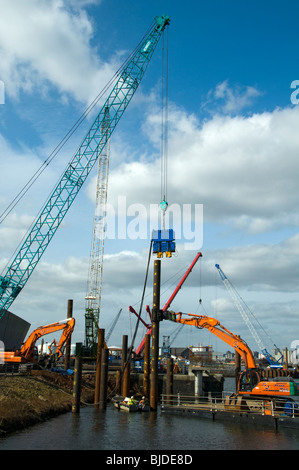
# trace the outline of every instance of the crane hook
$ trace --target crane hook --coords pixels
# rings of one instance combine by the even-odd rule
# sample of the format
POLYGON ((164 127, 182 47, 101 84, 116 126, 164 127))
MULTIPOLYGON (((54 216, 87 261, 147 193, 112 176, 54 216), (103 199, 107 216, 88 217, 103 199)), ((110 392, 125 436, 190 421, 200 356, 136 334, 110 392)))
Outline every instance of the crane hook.
POLYGON ((160 204, 161 209, 163 212, 167 212, 166 211, 168 207, 168 202, 164 199, 163 199, 160 204))

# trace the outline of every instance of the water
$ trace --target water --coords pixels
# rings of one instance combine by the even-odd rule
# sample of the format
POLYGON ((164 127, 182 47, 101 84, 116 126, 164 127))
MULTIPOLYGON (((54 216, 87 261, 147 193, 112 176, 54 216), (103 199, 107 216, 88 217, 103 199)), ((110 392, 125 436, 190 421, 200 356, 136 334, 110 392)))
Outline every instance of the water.
POLYGON ((299 430, 281 429, 277 431, 271 429, 263 430, 254 428, 248 425, 240 426, 233 423, 226 423, 186 416, 174 416, 159 412, 141 413, 127 413, 119 411, 109 405, 104 413, 92 407, 82 408, 79 414, 68 413, 16 433, 0 438, 0 450, 97 450, 176 450, 228 450, 247 450, 251 449, 260 450, 299 450, 299 430))
POLYGON ((209 450, 299 450, 299 431, 290 429, 260 429, 247 424, 242 425, 232 422, 223 422, 189 416, 178 416, 166 414, 160 411, 147 413, 128 413, 116 410, 111 403, 104 412, 90 406, 82 408, 79 414, 68 413, 10 435, 0 438, 0 450, 85 450, 120 451, 130 450, 141 451, 172 451, 209 450))

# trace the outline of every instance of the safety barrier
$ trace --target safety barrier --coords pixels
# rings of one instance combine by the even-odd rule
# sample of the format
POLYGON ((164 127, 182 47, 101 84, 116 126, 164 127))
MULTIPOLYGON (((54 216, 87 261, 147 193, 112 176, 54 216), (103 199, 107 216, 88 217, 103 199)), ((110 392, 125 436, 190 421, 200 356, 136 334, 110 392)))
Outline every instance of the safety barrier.
POLYGON ((299 410, 297 402, 290 400, 281 401, 277 400, 273 401, 267 398, 260 398, 250 399, 240 396, 235 396, 225 391, 220 397, 208 395, 209 396, 199 396, 183 395, 179 393, 176 395, 161 395, 161 410, 174 409, 185 411, 210 411, 211 413, 224 412, 234 412, 252 414, 257 414, 267 416, 271 416, 277 418, 283 416, 294 418, 299 418, 299 410))
POLYGON ((0 374, 3 375, 15 375, 19 374, 28 373, 36 367, 35 364, 31 363, 22 364, 14 363, 5 363, 0 365, 0 374))

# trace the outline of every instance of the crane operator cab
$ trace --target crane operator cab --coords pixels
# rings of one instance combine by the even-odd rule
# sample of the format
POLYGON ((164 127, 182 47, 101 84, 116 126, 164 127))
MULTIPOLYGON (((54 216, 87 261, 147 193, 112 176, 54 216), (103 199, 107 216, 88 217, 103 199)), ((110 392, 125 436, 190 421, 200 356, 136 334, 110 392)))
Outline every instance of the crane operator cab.
POLYGON ((260 377, 257 371, 253 369, 248 369, 243 372, 240 376, 239 381, 239 392, 251 392, 253 388, 257 386, 257 385, 260 381, 260 377))

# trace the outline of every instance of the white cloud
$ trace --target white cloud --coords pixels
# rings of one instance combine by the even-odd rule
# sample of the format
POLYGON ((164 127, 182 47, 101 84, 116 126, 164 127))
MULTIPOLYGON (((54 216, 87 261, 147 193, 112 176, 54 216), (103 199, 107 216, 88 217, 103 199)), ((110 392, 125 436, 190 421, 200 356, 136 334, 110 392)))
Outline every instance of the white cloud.
POLYGON ((16 98, 21 90, 27 93, 46 92, 51 83, 62 94, 70 94, 80 101, 89 102, 96 96, 117 69, 118 61, 116 56, 106 63, 100 60, 96 49, 91 46, 91 42, 94 32, 92 23, 83 7, 89 4, 98 3, 94 1, 76 1, 68 2, 60 0, 33 0, 26 2, 19 0, 13 0, 9 2, 1 1, 0 32, 1 77, 4 82, 7 94, 16 98))
MULTIPOLYGON (((218 318, 223 325, 246 339, 248 334, 252 349, 256 348, 242 320, 225 289, 213 264, 219 263, 230 280, 253 310, 264 327, 274 334, 275 341, 279 343, 279 334, 275 328, 276 324, 284 334, 285 347, 294 339, 295 330, 289 331, 283 318, 288 318, 289 325, 296 324, 298 305, 296 298, 299 274, 297 264, 299 234, 277 245, 257 245, 218 250, 207 250, 194 268, 171 306, 175 310, 203 314, 218 318), (195 309, 201 295, 205 309, 200 312, 195 309), (218 286, 218 294, 215 299, 215 281, 218 286), (268 293, 271 292, 271 301, 265 299, 268 293), (292 292, 295 296, 292 302, 292 292)), ((84 314, 88 267, 88 258, 78 258, 71 256, 59 262, 53 263, 41 260, 26 287, 13 305, 12 311, 33 324, 31 328, 65 318, 66 312, 66 305, 68 297, 74 299, 74 314, 76 318, 76 341, 81 341, 84 337, 84 314)), ((107 329, 120 307, 124 309, 122 317, 110 341, 120 344, 122 334, 128 334, 135 326, 135 316, 129 317, 128 306, 133 305, 138 312, 145 278, 147 257, 148 253, 124 250, 117 253, 104 255, 101 325, 107 329)), ((195 253, 186 251, 178 244, 178 256, 162 261, 162 273, 161 306, 166 302, 195 257, 195 253)), ((153 260, 152 259, 148 280, 142 316, 146 319, 145 306, 152 303, 153 260)), ((163 334, 168 334, 174 327, 170 322, 163 322, 161 326, 163 334)))
POLYGON ((206 109, 210 112, 218 112, 226 114, 236 114, 247 108, 250 108, 257 97, 261 96, 261 92, 252 86, 243 87, 239 86, 230 87, 227 79, 217 85, 215 89, 208 92, 206 101, 202 105, 202 109, 206 109))
MULTIPOLYGON (((210 92, 204 107, 212 116, 201 123, 196 115, 169 103, 168 203, 204 203, 204 223, 223 224, 248 234, 269 233, 268 243, 239 246, 232 240, 229 248, 204 250, 202 279, 197 265, 176 298, 173 307, 196 313, 199 296, 208 301, 207 315, 218 313, 222 323, 236 333, 245 331, 240 318, 232 314, 234 307, 225 296, 225 289, 221 287, 221 297, 215 300, 215 278, 219 277, 213 265, 218 262, 267 326, 278 325, 277 334, 283 333, 286 347, 294 338, 298 315, 297 291, 299 274, 297 265, 299 234, 275 244, 270 242, 271 230, 297 228, 299 224, 297 210, 299 202, 298 184, 299 108, 295 107, 243 116, 237 114, 248 109, 261 94, 258 88, 231 86, 225 80, 210 92)), ((82 102, 90 101, 119 67, 120 52, 103 61, 100 44, 93 48, 94 24, 84 8, 94 4, 99 4, 101 0, 32 0, 28 2, 21 0, 0 1, 0 79, 4 81, 7 98, 18 98, 24 92, 34 97, 34 106, 40 106, 36 92, 47 94, 54 87, 64 101, 72 97, 82 102)), ((88 260, 76 252, 76 257, 70 255, 71 245, 84 225, 80 217, 87 212, 85 197, 82 202, 76 200, 77 209, 72 212, 71 227, 59 236, 69 239, 57 255, 59 240, 49 255, 41 260, 23 292, 15 301, 12 310, 37 326, 65 318, 67 298, 73 298, 76 322, 76 340, 82 341, 84 337, 84 300, 88 271, 88 260), (57 257, 51 262, 52 253, 57 257)), ((139 203, 147 206, 160 203, 160 141, 161 119, 156 90, 144 95, 140 89, 132 104, 139 113, 142 104, 143 116, 134 128, 134 136, 116 133, 111 142, 111 160, 108 196, 117 209, 117 196, 127 196, 127 205, 139 203)), ((103 323, 107 327, 121 306, 125 310, 112 340, 119 344, 121 334, 129 330, 128 304, 139 306, 145 275, 148 252, 123 240, 114 254, 109 253, 109 244, 105 245, 102 304, 103 323)), ((1 159, 1 207, 7 203, 40 165, 39 155, 20 144, 18 152, 0 135, 1 159)), ((1 267, 36 213, 32 202, 12 214, 0 228, 1 267)), ((162 283, 162 304, 167 300, 196 254, 178 245, 178 255, 169 260, 163 260, 162 283)), ((49 174, 36 190, 38 210, 41 202, 41 186, 49 193, 49 174)), ((45 125, 45 116, 42 125, 47 147, 54 131, 45 125)), ((86 191, 94 203, 95 181, 89 181, 86 191)), ((152 271, 150 271, 146 303, 151 304, 152 271)), ((161 331, 173 330, 173 324, 162 322, 161 331)), ((54 180, 55 167, 50 176, 54 180)), ((36 133, 40 123, 35 122, 36 133)))
POLYGON ((28 230, 28 228, 32 223, 34 219, 30 216, 26 215, 17 216, 14 212, 4 223, 0 225, 0 256, 4 256, 3 260, 0 259, 0 269, 2 269, 7 261, 6 256, 14 252, 21 240, 28 230))
POLYGON ((205 263, 209 263, 208 274, 206 281, 208 285, 212 285, 213 281, 214 272, 216 272, 215 264, 218 263, 232 283, 238 289, 246 290, 249 296, 251 292, 266 292, 279 293, 286 292, 296 294, 297 290, 299 274, 299 270, 297 261, 299 253, 299 233, 276 244, 258 244, 243 246, 237 246, 224 250, 214 250, 208 251, 207 255, 208 261, 202 261, 205 263))
MULTIPOLYGON (((293 107, 256 114, 249 117, 215 116, 201 125, 193 115, 189 116, 185 111, 174 108, 170 112, 169 152, 168 161, 168 204, 177 203, 202 203, 204 207, 204 222, 231 223, 235 228, 254 234, 289 227, 297 227, 299 223, 298 213, 299 195, 297 188, 299 176, 298 151, 299 145, 299 135, 297 131, 299 123, 299 108, 293 107)), ((117 199, 119 195, 126 196, 128 205, 138 202, 147 205, 160 202, 160 157, 158 148, 155 155, 149 155, 147 160, 143 153, 139 161, 126 161, 110 171, 109 182, 109 200, 117 209, 117 199)), ((156 116, 149 115, 146 123, 143 127, 152 140, 159 132, 156 116)), ((92 194, 96 194, 92 185, 92 194)))
MULTIPOLYGON (((201 125, 193 115, 189 116, 184 110, 173 108, 170 115, 169 188, 169 202, 204 203, 204 222, 231 223, 241 230, 252 232, 269 231, 276 227, 298 226, 297 206, 299 201, 297 188, 298 174, 297 160, 299 112, 297 107, 290 109, 278 109, 270 113, 256 114, 250 117, 223 117, 217 116, 201 125)), ((206 288, 215 283, 214 263, 219 263, 237 286, 249 292, 270 292, 274 295, 278 292, 296 293, 299 275, 296 263, 298 252, 298 235, 276 245, 271 243, 204 252, 204 264, 206 268, 206 275, 203 284, 206 288)), ((148 160, 142 155, 139 161, 131 161, 131 154, 127 153, 127 162, 111 169, 109 181, 109 202, 117 202, 117 195, 126 195, 128 204, 137 203, 147 204, 160 202, 160 160, 153 153, 148 160)), ((121 252, 111 256, 107 251, 104 268, 105 301, 109 311, 111 304, 116 312, 119 307, 110 291, 116 292, 129 304, 140 299, 145 274, 146 254, 136 251, 131 253, 121 252)), ((43 305, 42 295, 46 298, 45 289, 51 292, 58 289, 61 297, 67 297, 68 287, 70 291, 79 290, 86 285, 86 264, 77 259, 78 264, 67 262, 52 266, 41 263, 37 269, 42 269, 38 277, 34 276, 35 302, 43 305), (42 278, 46 287, 37 287, 36 282, 42 278)), ((186 252, 178 246, 180 256, 169 261, 163 271, 166 280, 176 270, 185 265, 186 270, 192 259, 192 252, 186 252)), ((10 225, 2 226, 2 249, 10 248, 14 237, 15 219, 11 218, 10 225)), ((21 155, 17 154, 4 142, 5 151, 23 167, 21 155)), ((147 132, 151 135, 156 131, 156 117, 149 115, 147 132)), ((193 275, 187 280, 190 286, 198 287, 198 276, 193 275)), ((25 168, 36 159, 34 153, 28 153, 25 168)), ((188 305, 190 296, 178 301, 177 305, 188 305)), ((82 310, 84 310, 84 292, 82 292, 82 310)), ((95 194, 90 181, 91 197, 95 194)), ((296 308, 291 304, 291 313, 296 308)), ((27 291, 27 285, 22 297, 27 291)))

